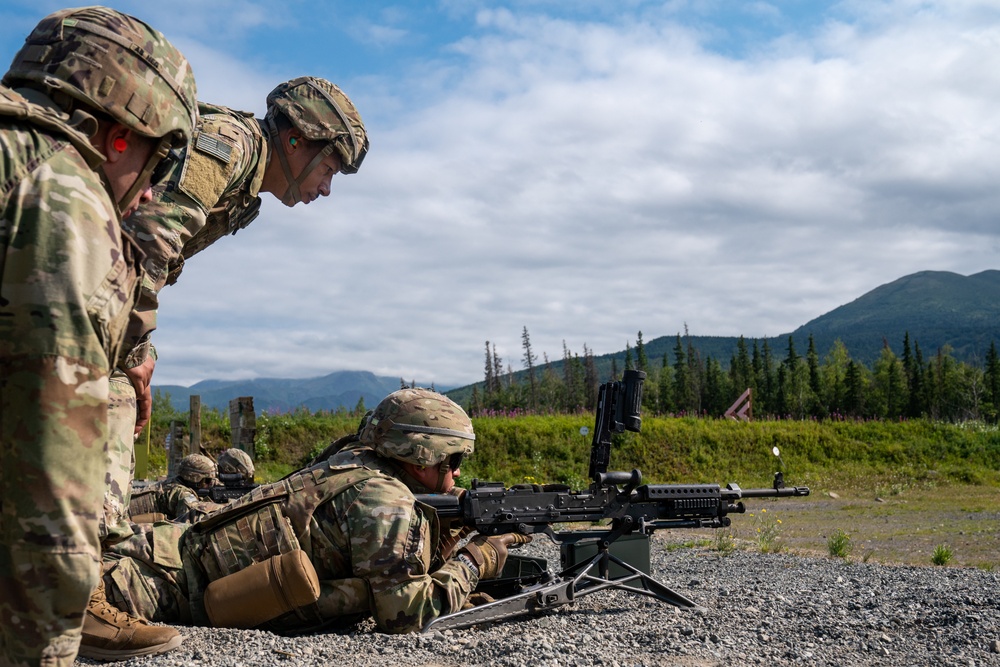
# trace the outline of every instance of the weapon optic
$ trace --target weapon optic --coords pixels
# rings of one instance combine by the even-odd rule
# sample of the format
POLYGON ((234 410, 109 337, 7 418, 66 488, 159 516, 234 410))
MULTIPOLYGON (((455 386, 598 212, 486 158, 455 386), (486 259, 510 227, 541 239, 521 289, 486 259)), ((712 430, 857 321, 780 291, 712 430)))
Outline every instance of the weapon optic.
MULTIPOLYGON (((656 530, 671 528, 721 528, 731 525, 730 514, 745 513, 744 498, 809 496, 808 487, 786 487, 782 471, 775 472, 772 488, 743 489, 737 484, 681 484, 659 485, 642 484, 641 471, 608 472, 613 433, 640 432, 642 386, 646 373, 627 369, 621 381, 603 383, 599 389, 589 473, 592 482, 586 490, 573 491, 564 485, 521 484, 507 488, 501 483, 475 480, 461 497, 436 494, 418 496, 418 500, 435 508, 440 518, 460 518, 464 524, 487 536, 506 533, 545 534, 561 547, 564 569, 555 575, 540 567, 527 577, 517 576, 515 593, 494 602, 436 618, 424 630, 467 627, 482 622, 541 612, 609 587, 652 597, 684 609, 698 608, 698 604, 649 577, 649 535, 656 530), (553 525, 583 522, 608 522, 603 529, 555 531, 553 525), (576 559, 588 546, 597 550, 593 557, 576 559), (634 566, 636 560, 646 571, 634 566)), ((523 570, 525 563, 510 555, 508 565, 523 570)), ((478 591, 495 585, 483 581, 478 591)))

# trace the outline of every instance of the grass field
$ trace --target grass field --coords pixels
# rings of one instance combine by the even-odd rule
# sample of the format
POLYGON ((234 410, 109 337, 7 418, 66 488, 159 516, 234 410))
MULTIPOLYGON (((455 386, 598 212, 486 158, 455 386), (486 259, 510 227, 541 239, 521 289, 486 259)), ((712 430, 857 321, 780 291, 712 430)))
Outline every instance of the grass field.
POLYGON ((733 524, 729 529, 693 531, 673 531, 672 539, 717 548, 726 548, 726 538, 735 538, 737 548, 790 551, 830 558, 829 540, 841 531, 848 537, 849 560, 933 566, 932 557, 944 545, 953 554, 947 565, 992 569, 1000 566, 1000 489, 985 486, 928 484, 922 487, 913 487, 885 497, 872 493, 817 491, 805 499, 754 499, 747 502, 748 509, 745 515, 731 515, 733 524))
MULTIPOLYGON (((611 470, 641 469, 646 483, 738 483, 744 488, 770 486, 772 472, 782 469, 788 485, 809 486, 813 494, 805 499, 751 500, 746 515, 732 515, 733 526, 719 531, 673 531, 672 539, 726 548, 732 543, 742 548, 783 549, 827 556, 833 536, 852 560, 930 565, 936 551, 951 566, 1000 567, 1000 434, 996 426, 979 423, 954 424, 917 420, 902 422, 764 421, 748 423, 698 418, 644 418, 642 433, 614 436, 611 470), (779 447, 781 460, 770 454, 773 447, 779 447)), ((468 486, 473 478, 504 482, 563 482, 575 489, 586 488, 591 439, 580 428, 593 424, 593 416, 583 414, 475 418, 476 453, 463 467, 462 485, 468 486)), ((304 464, 330 441, 357 428, 358 416, 301 413, 257 418, 257 482, 274 481, 304 464)), ((228 446, 228 425, 220 414, 203 417, 205 451, 214 455, 228 446)), ((163 474, 166 460, 162 447, 153 447, 153 475, 163 474)), ((162 442, 166 419, 155 416, 154 443, 162 442)))

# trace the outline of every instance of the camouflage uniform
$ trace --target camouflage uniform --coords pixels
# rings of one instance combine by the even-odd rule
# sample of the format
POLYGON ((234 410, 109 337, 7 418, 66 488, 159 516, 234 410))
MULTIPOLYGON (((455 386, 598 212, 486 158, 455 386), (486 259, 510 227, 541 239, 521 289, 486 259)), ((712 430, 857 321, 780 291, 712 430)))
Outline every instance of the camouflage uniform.
POLYGON ((413 483, 395 461, 380 456, 368 446, 339 452, 324 463, 303 470, 279 482, 260 487, 199 523, 187 527, 161 522, 106 552, 104 579, 110 601, 124 611, 156 621, 208 625, 203 599, 207 583, 278 554, 302 548, 317 571, 322 591, 318 602, 281 616, 263 627, 280 632, 298 632, 372 615, 382 631, 396 633, 418 631, 434 617, 460 609, 479 581, 474 570, 458 559, 443 560, 433 546, 438 544, 438 523, 435 511, 416 502, 413 494, 429 491, 413 483))
MULTIPOLYGON (((67 51, 90 49, 88 29, 116 31, 103 39, 128 42, 146 33, 139 54, 157 61, 194 105, 194 85, 186 61, 160 35, 137 21, 100 7, 58 12, 40 22, 14 60, 0 88, 0 424, 0 661, 5 665, 70 665, 77 654, 84 609, 99 578, 98 520, 105 478, 109 371, 117 360, 138 284, 138 254, 120 228, 120 210, 98 172, 105 159, 88 140, 97 127, 86 92, 74 89, 66 64, 79 70, 89 65, 66 57, 67 51)), ((106 56, 99 108, 117 118, 126 102, 151 134, 183 105, 155 108, 155 92, 132 71, 152 69, 120 54, 117 69, 109 65, 113 56, 106 56)), ((180 134, 191 134, 193 107, 186 117, 172 119, 180 134)))
MULTIPOLYGON (((261 203, 259 194, 268 160, 273 156, 266 135, 276 136, 273 114, 278 110, 299 120, 307 139, 328 142, 327 150, 339 152, 345 173, 356 172, 369 146, 360 115, 345 94, 335 85, 321 79, 303 77, 279 85, 268 97, 269 114, 261 122, 250 113, 199 102, 199 123, 194 140, 163 186, 154 189, 154 201, 144 205, 124 223, 145 253, 143 288, 132 318, 138 325, 128 340, 140 357, 156 324, 159 290, 177 281, 185 261, 223 237, 246 227, 258 216, 261 203), (331 98, 338 112, 330 111, 331 98)), ((110 417, 122 429, 112 436, 109 465, 120 477, 108 480, 105 502, 108 540, 129 536, 132 530, 115 509, 129 506, 128 491, 134 468, 134 439, 135 409, 127 406, 135 401, 134 390, 124 384, 112 384, 112 392, 118 392, 112 403, 121 414, 110 417)), ((282 161, 284 153, 275 151, 282 161)))
POLYGON ((208 508, 195 491, 176 479, 170 479, 153 483, 131 493, 128 515, 131 519, 147 514, 160 513, 168 520, 180 522, 194 522, 215 508, 208 508))

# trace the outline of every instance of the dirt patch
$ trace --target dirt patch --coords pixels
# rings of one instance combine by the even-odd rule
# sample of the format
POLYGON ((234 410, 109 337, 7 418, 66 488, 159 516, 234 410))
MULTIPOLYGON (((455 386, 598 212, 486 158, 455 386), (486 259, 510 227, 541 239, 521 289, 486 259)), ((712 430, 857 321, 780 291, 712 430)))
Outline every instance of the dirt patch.
MULTIPOLYGON (((774 529, 775 544, 793 552, 828 556, 828 539, 840 529, 849 536, 852 549, 849 559, 859 561, 932 565, 932 555, 939 546, 946 545, 953 555, 950 565, 992 569, 1000 566, 1000 489, 982 486, 945 486, 929 485, 921 488, 911 487, 884 497, 837 491, 814 491, 812 496, 802 499, 753 499, 747 502, 747 515, 732 515, 733 526, 729 529, 741 548, 759 548, 760 538, 759 527, 774 529)), ((714 531, 672 531, 671 540, 700 540, 712 544, 720 541, 714 531)))

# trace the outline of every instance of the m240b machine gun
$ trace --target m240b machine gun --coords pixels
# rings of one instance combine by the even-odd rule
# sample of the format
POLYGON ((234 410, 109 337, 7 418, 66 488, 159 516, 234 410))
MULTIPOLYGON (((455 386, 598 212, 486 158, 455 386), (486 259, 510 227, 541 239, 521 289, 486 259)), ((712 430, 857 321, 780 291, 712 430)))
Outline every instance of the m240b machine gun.
MULTIPOLYGON (((728 515, 746 512, 742 499, 750 498, 808 496, 808 487, 785 487, 782 472, 776 472, 772 488, 743 489, 733 482, 724 487, 714 484, 643 485, 640 471, 608 472, 613 433, 641 431, 640 413, 644 372, 627 369, 622 380, 600 385, 589 472, 592 482, 587 490, 573 491, 563 485, 516 485, 506 489, 503 484, 474 480, 463 496, 423 495, 417 499, 435 508, 440 518, 460 518, 464 524, 485 535, 513 532, 525 534, 544 533, 561 545, 564 569, 557 575, 541 570, 527 577, 528 585, 517 584, 518 590, 500 600, 436 618, 424 630, 459 628, 527 613, 539 613, 608 587, 650 596, 687 610, 700 605, 649 577, 649 535, 655 530, 669 528, 722 528, 732 524, 728 515), (554 524, 609 521, 602 530, 555 531, 554 524), (597 552, 591 557, 577 560, 583 546, 597 552)), ((519 562, 512 556, 507 565, 519 562)))

